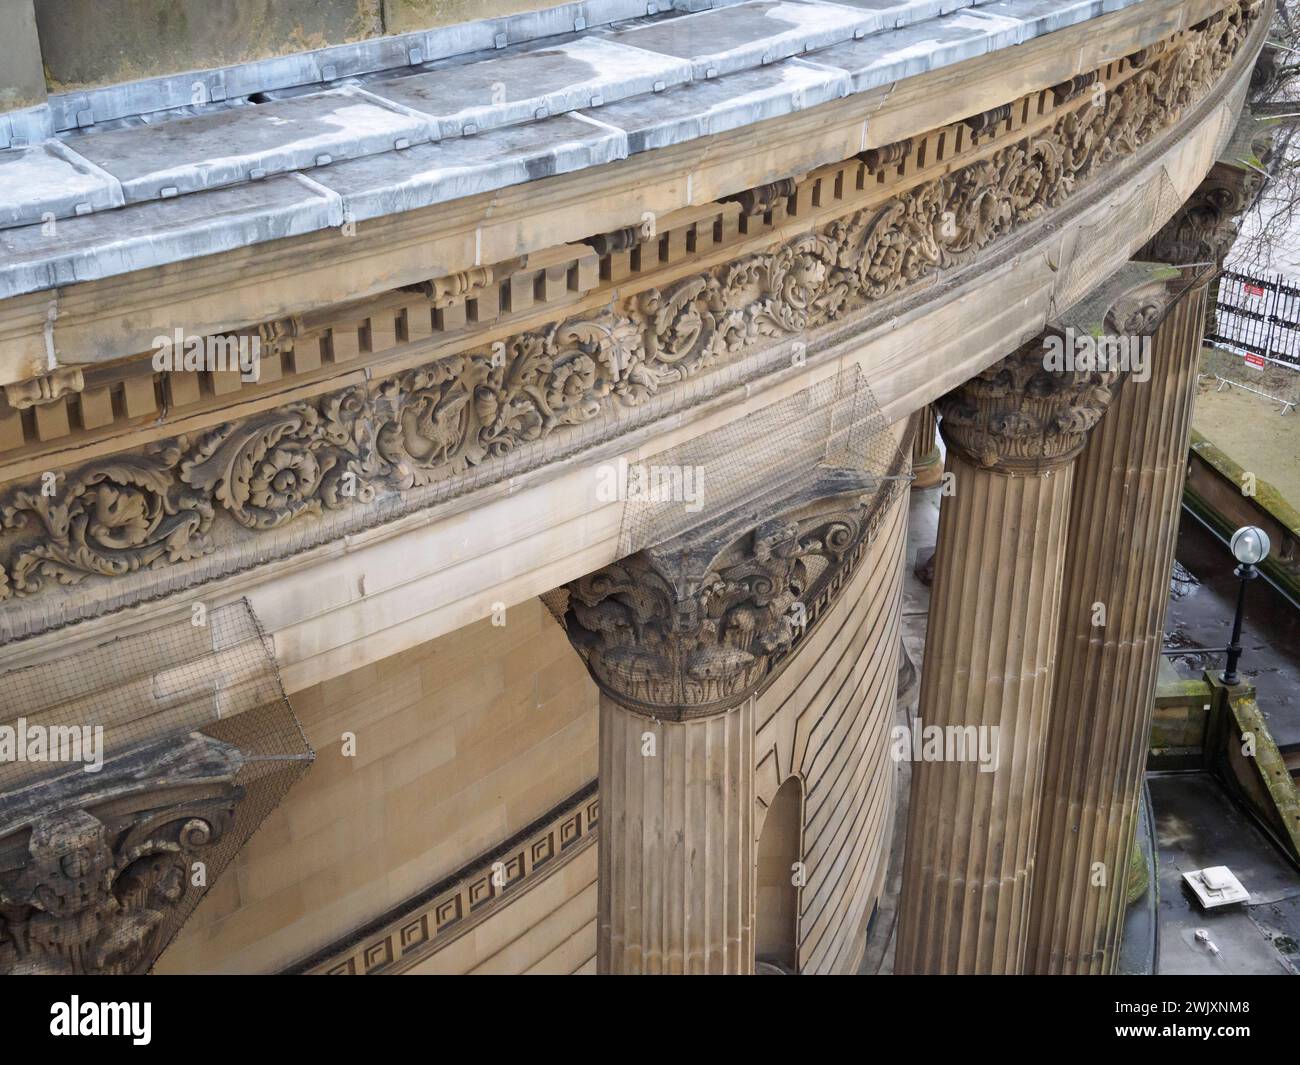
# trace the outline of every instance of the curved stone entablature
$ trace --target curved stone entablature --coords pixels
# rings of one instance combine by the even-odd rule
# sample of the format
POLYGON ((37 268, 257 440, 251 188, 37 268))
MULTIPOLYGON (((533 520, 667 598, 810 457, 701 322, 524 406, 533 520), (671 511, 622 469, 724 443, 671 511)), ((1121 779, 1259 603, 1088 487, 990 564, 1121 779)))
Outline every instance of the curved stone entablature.
POLYGON ((753 509, 740 510, 570 583, 563 624, 599 688, 624 707, 661 720, 678 721, 725 712, 757 692, 817 622, 854 569, 894 493, 879 493, 873 476, 853 470, 826 469, 808 486, 790 496, 783 511, 762 517, 753 509))
MULTIPOLYGON (((827 4, 758 0, 640 27, 669 37, 665 52, 622 46, 690 68, 693 82, 650 82, 640 64, 612 64, 638 95, 590 94, 610 63, 530 47, 448 61, 394 83, 434 86, 438 108, 484 105, 515 124, 464 137, 464 125, 425 145, 392 125, 411 116, 398 101, 378 101, 372 83, 306 94, 286 86, 358 75, 357 57, 308 54, 259 102, 247 99, 257 84, 228 70, 208 105, 190 102, 193 77, 145 122, 130 116, 154 94, 150 81, 81 95, 68 113, 82 129, 64 135, 98 159, 74 165, 62 140, 0 154, 0 200, 27 220, 0 213, 0 264, 26 294, 0 306, 0 385, 66 366, 96 364, 140 353, 179 324, 196 333, 227 331, 352 300, 641 222, 646 210, 662 216, 846 158, 969 116, 995 113, 1015 93, 1041 86, 1055 98, 1100 67, 1102 88, 1114 63, 1215 14, 1226 0, 1002 0, 970 6, 967 0, 899 0, 896 10, 844 10, 815 34, 800 32, 827 4), (118 209, 88 194, 85 183, 108 169, 133 190, 118 209), (703 49, 729 53, 718 77, 688 58, 703 49), (362 113, 374 115, 389 136, 371 136, 362 113), (208 283, 174 264, 196 259, 208 283), (539 98, 523 119, 516 93, 539 98), (531 78, 522 62, 531 56, 544 68, 531 78)), ((385 52, 370 70, 406 64, 385 52)), ((567 7, 592 24, 590 1, 567 7)), ((562 8, 540 17, 557 33, 562 8)))
MULTIPOLYGON (((1015 104, 991 132, 962 138, 947 129, 896 150, 884 149, 811 174, 789 196, 754 197, 763 214, 739 216, 725 204, 693 212, 689 227, 662 233, 658 274, 630 251, 608 251, 600 270, 621 279, 615 304, 372 383, 263 411, 251 418, 152 443, 141 451, 89 464, 11 487, 1 496, 6 533, 0 541, 0 595, 19 601, 57 582, 123 575, 144 567, 204 565, 191 571, 191 583, 250 565, 245 553, 225 545, 323 512, 355 515, 297 543, 300 548, 423 506, 492 477, 493 462, 511 458, 509 473, 549 458, 539 445, 621 407, 630 411, 702 371, 736 360, 762 344, 847 318, 889 295, 908 291, 945 269, 959 267, 1012 231, 1062 205, 1106 164, 1121 161, 1174 123, 1228 68, 1260 4, 1233 4, 1194 29, 1110 66, 1108 92, 1034 93, 1015 104), (673 241, 718 260, 730 244, 743 251, 768 237, 774 245, 700 272, 672 260, 673 241), (457 483, 459 472, 477 467, 479 482, 457 483), (813 228, 791 240, 780 237, 801 222, 813 228)), ((50 621, 10 611, 0 607, 0 631, 15 637, 48 627, 50 621)), ((438 285, 433 298, 465 314, 455 295, 483 290, 481 278, 438 285)), ((560 273, 558 306, 583 282, 580 254, 560 273)), ((292 337, 299 325, 271 323, 263 335, 292 337)), ((318 343, 337 357, 339 338, 331 326, 318 343)), ((260 549, 257 561, 293 552, 291 545, 260 549)), ((107 598, 78 607, 79 617, 102 610, 107 598)), ((635 423, 620 416, 609 423, 611 436, 635 423)), ((549 292, 544 269, 529 291, 549 292)), ((126 599, 161 594, 157 584, 126 599)), ((589 429, 570 447, 592 442, 589 429)))

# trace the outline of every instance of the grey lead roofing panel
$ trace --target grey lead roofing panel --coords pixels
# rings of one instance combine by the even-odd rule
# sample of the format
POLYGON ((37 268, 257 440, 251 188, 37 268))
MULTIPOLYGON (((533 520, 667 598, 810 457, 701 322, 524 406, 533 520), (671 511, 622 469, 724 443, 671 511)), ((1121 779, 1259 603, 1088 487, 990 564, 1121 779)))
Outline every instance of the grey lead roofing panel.
POLYGON ((527 124, 507 127, 468 138, 458 138, 343 163, 311 172, 311 179, 341 197, 346 217, 354 222, 402 212, 613 161, 626 156, 626 139, 618 132, 572 116, 559 116, 527 124))
POLYGON ((414 116, 350 87, 256 105, 250 104, 168 122, 78 136, 69 143, 78 154, 119 178, 127 202, 133 203, 254 180, 274 174, 320 165, 335 160, 379 153, 433 139, 437 129, 428 118, 414 116))
MULTIPOLYGON (((39 144, 0 150, 0 298, 189 259, 250 244, 414 209, 621 159, 628 155, 750 125, 1021 43, 1141 0, 685 0, 584 0, 543 10, 207 71, 52 97, 45 121, 82 126, 39 144)), ((38 116, 23 111, 21 123, 0 114, 0 131, 39 128, 38 116)))
POLYGON ((0 229, 42 222, 48 218, 62 218, 120 206, 124 203, 122 190, 117 180, 68 151, 61 141, 51 140, 38 145, 0 152, 0 229))
POLYGON ((610 40, 691 61, 696 78, 709 78, 786 58, 882 29, 884 24, 880 14, 817 0, 751 0, 746 3, 610 33, 610 40))
POLYGON ((907 27, 891 35, 840 44, 806 57, 807 62, 841 69, 850 75, 853 92, 862 92, 922 73, 937 66, 954 64, 1012 44, 1020 31, 1020 24, 1004 17, 985 18, 976 13, 961 12, 944 18, 907 27))
POLYGON ((384 98, 436 117, 442 137, 481 131, 662 90, 691 81, 692 69, 687 62, 594 36, 570 41, 556 46, 470 64, 443 67, 427 73, 368 82, 366 88, 384 98))
POLYGON ((294 174, 270 178, 265 181, 138 205, 127 210, 84 215, 56 222, 53 226, 28 226, 0 231, 0 285, 24 292, 86 281, 226 251, 248 245, 342 225, 344 220, 339 200, 294 174))
POLYGON ((796 60, 752 69, 710 80, 695 82, 672 93, 637 97, 586 113, 591 116, 626 133, 628 154, 656 149, 700 137, 723 132, 833 100, 849 93, 849 79, 843 72, 796 60))

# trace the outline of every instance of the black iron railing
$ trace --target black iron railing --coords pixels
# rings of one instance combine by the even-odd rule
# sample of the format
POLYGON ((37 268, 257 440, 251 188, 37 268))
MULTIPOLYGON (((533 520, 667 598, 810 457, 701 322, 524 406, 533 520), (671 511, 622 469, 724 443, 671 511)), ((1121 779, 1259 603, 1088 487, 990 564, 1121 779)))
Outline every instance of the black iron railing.
POLYGON ((1248 362, 1261 368, 1268 364, 1280 365, 1300 371, 1300 284, 1279 274, 1238 272, 1224 269, 1219 279, 1216 306, 1206 339, 1219 347, 1240 355, 1248 362))

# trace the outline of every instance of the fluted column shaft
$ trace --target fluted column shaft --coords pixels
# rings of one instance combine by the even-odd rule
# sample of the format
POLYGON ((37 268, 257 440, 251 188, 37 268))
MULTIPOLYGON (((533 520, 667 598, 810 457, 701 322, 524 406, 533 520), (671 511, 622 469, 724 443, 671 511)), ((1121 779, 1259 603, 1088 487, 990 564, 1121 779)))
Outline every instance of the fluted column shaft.
POLYGON ((937 414, 934 404, 928 404, 913 414, 915 419, 912 452, 913 491, 933 487, 942 479, 943 467, 942 457, 937 438, 937 414))
POLYGON ((600 709, 600 759, 601 823, 599 836, 598 971, 602 973, 753 973, 754 964, 754 874, 753 696, 726 713, 677 722, 653 720, 602 695, 600 709))
POLYGON ((1134 834, 1176 541, 1206 297, 1203 283, 1180 297, 1152 336, 1149 379, 1128 379, 1076 462, 1062 597, 1060 645, 1046 755, 1046 769, 1033 892, 1029 970, 1041 973, 1105 973, 1113 971, 1122 934, 1128 860, 1134 834))
POLYGON ((1046 727, 1051 704, 1073 461, 1110 399, 1115 373, 1055 368, 1040 341, 1023 347, 940 400, 941 425, 954 492, 942 500, 918 716, 912 728, 941 739, 937 750, 915 743, 895 964, 899 973, 1014 973, 1022 970, 1026 947, 1046 727), (972 756, 972 749, 997 752, 993 762, 972 756))
POLYGON ((1069 465, 1026 477, 980 469, 959 452, 949 450, 947 471, 956 474, 956 493, 942 504, 919 706, 920 725, 997 727, 998 768, 985 773, 977 762, 920 761, 914 764, 895 968, 902 973, 1007 973, 1019 971, 1023 952, 1046 719, 1050 703, 1061 570, 1071 486, 1069 465))

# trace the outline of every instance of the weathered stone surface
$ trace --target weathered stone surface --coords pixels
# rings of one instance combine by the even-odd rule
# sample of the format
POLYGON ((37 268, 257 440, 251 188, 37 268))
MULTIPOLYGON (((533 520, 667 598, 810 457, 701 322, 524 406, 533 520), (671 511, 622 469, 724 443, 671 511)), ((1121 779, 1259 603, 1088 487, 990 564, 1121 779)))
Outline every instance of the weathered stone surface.
MULTIPOLYGON (((874 2, 853 5, 788 0, 757 0, 607 31, 593 27, 618 15, 617 5, 593 7, 590 18, 571 5, 512 18, 505 23, 520 36, 485 21, 177 77, 138 81, 55 99, 49 110, 55 128, 66 129, 121 120, 126 128, 68 136, 70 144, 121 183, 127 203, 187 195, 232 182, 250 182, 249 215, 254 218, 268 207, 260 195, 262 177, 301 168, 316 178, 329 168, 320 164, 360 156, 374 162, 372 181, 385 188, 363 209, 389 215, 444 201, 411 189, 431 183, 426 160, 408 148, 440 135, 456 134, 522 121, 526 128, 560 112, 674 89, 686 81, 796 61, 793 56, 824 57, 831 72, 819 78, 798 67, 779 87, 750 86, 730 101, 683 97, 677 104, 693 121, 650 121, 658 129, 634 140, 624 139, 601 152, 550 152, 566 161, 553 164, 538 159, 537 142, 549 140, 555 129, 516 134, 515 150, 496 152, 475 179, 449 188, 455 198, 552 174, 596 166, 632 152, 811 108, 842 95, 846 70, 856 92, 988 52, 1052 30, 1070 21, 1034 13, 937 15, 967 5, 874 2), (554 48, 529 48, 501 58, 473 50, 498 49, 522 40, 565 34, 554 48), (302 89, 362 76, 366 87, 301 94, 302 89), (414 74, 403 78, 372 76, 399 68, 414 74), (135 115, 152 114, 157 120, 141 124, 135 115), (432 70, 423 64, 455 55, 432 70), (865 37, 860 50, 844 43, 865 37)), ((22 263, 0 270, 0 298, 68 282, 126 272, 117 248, 158 224, 150 214, 115 214, 99 245, 72 252, 84 231, 72 231, 67 261, 74 253, 89 261, 74 270, 65 263, 50 273, 26 269, 22 263)), ((49 208, 57 217, 115 206, 111 200, 44 198, 20 203, 0 225, 27 226, 49 208)), ((217 250, 274 238, 219 214, 207 241, 197 246, 217 250)), ((187 258, 174 240, 140 241, 131 268, 187 258)), ((310 208, 289 220, 284 235, 324 227, 320 214, 310 208)))
POLYGON ((569 584, 564 623, 570 638, 602 691, 627 709, 662 720, 676 721, 726 712, 751 697, 790 653, 825 609, 869 542, 883 497, 877 498, 878 481, 867 473, 849 470, 825 470, 806 488, 781 502, 768 500, 762 510, 744 508, 569 584))

